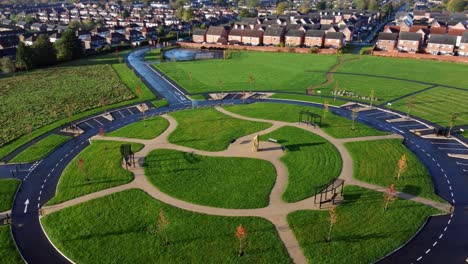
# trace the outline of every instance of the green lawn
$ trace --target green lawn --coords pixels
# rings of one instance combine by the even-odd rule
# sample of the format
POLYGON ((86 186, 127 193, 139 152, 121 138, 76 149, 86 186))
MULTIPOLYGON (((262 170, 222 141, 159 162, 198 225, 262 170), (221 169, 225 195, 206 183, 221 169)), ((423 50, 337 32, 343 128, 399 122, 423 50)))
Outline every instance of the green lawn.
POLYGON ((169 101, 168 103, 167 99, 163 99, 159 100, 155 100, 150 102, 152 103, 154 107, 159 108, 167 106, 169 106, 169 101))
POLYGON ((155 48, 146 53, 144 59, 147 61, 151 61, 158 60, 160 59, 161 49, 162 48, 155 48))
MULTIPOLYGON (((410 113, 414 115, 443 126, 448 126, 451 118, 451 115, 455 113, 458 115, 454 125, 464 125, 468 124, 468 109, 467 105, 468 99, 468 90, 461 90, 438 87, 413 96, 413 106, 410 113)), ((408 110, 407 105, 410 98, 408 97, 395 102, 389 107, 391 108, 402 111, 406 113, 408 110)))
MULTIPOLYGON (((429 85, 422 84, 405 81, 395 80, 380 78, 364 76, 341 74, 333 74, 333 81, 329 84, 315 90, 317 92, 321 91, 321 94, 326 95, 333 96, 333 92, 335 87, 336 81, 338 81, 338 90, 341 91, 343 90, 354 93, 357 97, 342 96, 343 99, 351 99, 370 103, 369 100, 362 99, 363 95, 369 97, 374 89, 374 97, 379 100, 373 104, 381 104, 385 102, 405 95, 414 92, 427 88, 429 85)), ((339 95, 337 98, 341 98, 339 95)))
POLYGON ((389 58, 370 56, 361 56, 361 60, 346 61, 336 72, 341 72, 365 74, 399 78, 446 85, 454 86, 462 88, 468 88, 468 76, 466 73, 468 70, 468 65, 460 63, 455 63, 435 61, 395 58, 389 58))
POLYGON ((297 211, 288 215, 288 222, 299 242, 309 263, 324 263, 328 264, 341 263, 374 263, 406 242, 415 234, 429 216, 442 213, 436 209, 407 200, 398 200, 389 206, 388 211, 383 211, 383 194, 353 186, 346 186, 344 196, 345 202, 337 207, 337 221, 332 230, 331 242, 325 242, 329 228, 329 211, 297 211))
POLYGON ((66 142, 71 139, 71 137, 62 135, 55 134, 51 134, 36 143, 23 151, 13 158, 10 162, 29 162, 41 159, 47 156, 51 152, 66 142))
POLYGON ((0 179, 0 212, 11 210, 14 197, 18 188, 20 184, 20 181, 16 179, 0 179))
POLYGON ((319 136, 298 128, 292 127, 283 127, 268 134, 261 136, 261 140, 267 141, 269 137, 278 140, 278 143, 285 147, 286 153, 280 160, 286 165, 289 174, 287 187, 282 196, 283 200, 287 202, 296 202, 312 196, 316 194, 316 187, 326 184, 331 180, 339 176, 342 166, 342 162, 339 153, 333 145, 319 136))
POLYGON ((291 91, 305 93, 307 87, 321 83, 325 80, 325 72, 329 70, 333 65, 337 63, 337 57, 332 55, 321 55, 282 53, 260 52, 236 52, 232 54, 232 59, 224 60, 209 60, 182 62, 167 62, 154 65, 186 89, 192 93, 196 93, 217 91, 221 91, 218 85, 218 81, 221 80, 223 84, 223 91, 261 90, 278 91, 291 91), (254 80, 250 88, 248 79, 251 75, 254 80), (192 76, 192 81, 189 80, 190 72, 192 76))
POLYGON ((323 104, 324 104, 327 99, 329 103, 329 105, 338 106, 345 104, 347 101, 337 99, 333 101, 333 98, 327 98, 319 96, 312 96, 296 94, 278 93, 274 94, 269 98, 285 99, 301 101, 312 102, 323 104))
POLYGON ((112 132, 106 134, 106 136, 117 137, 125 137, 143 139, 152 139, 158 136, 166 130, 170 123, 163 117, 158 116, 156 117, 147 119, 147 120, 137 122, 124 127, 112 132))
POLYGON ((223 114, 212 108, 200 108, 202 109, 188 110, 171 113, 170 115, 175 118, 178 124, 177 128, 169 137, 169 141, 175 144, 202 150, 213 151, 221 151, 227 148, 232 139, 236 139, 249 134, 269 128, 272 124, 266 123, 254 122, 237 119, 223 114))
MULTIPOLYGON (((255 104, 242 105, 238 105, 223 107, 227 110, 237 114, 249 117, 290 122, 298 122, 299 115, 299 111, 306 110, 322 116, 324 111, 323 109, 288 104, 274 103, 253 103, 255 104)), ((346 138, 379 135, 384 135, 388 133, 374 129, 366 125, 355 122, 356 128, 355 130, 351 130, 352 121, 348 119, 337 116, 329 112, 326 117, 326 120, 323 120, 321 127, 322 130, 331 136, 337 138, 346 138)))
POLYGON ((407 193, 427 198, 438 201, 443 201, 440 197, 435 194, 431 176, 425 167, 413 153, 405 147, 399 139, 387 139, 385 140, 380 140, 345 143, 345 147, 349 150, 354 162, 354 177, 359 180, 382 186, 387 187, 394 183, 397 190, 407 193), (406 171, 402 174, 400 180, 396 179, 398 162, 404 152, 407 156, 407 162, 408 166, 406 171))
POLYGON ((172 196, 192 203, 225 208, 257 208, 266 207, 269 203, 269 195, 276 178, 275 167, 270 163, 263 160, 244 158, 210 157, 172 150, 160 149, 151 152, 145 159, 145 173, 156 187, 162 191, 172 196))
MULTIPOLYGON (((120 146, 125 142, 101 141, 92 141, 92 144, 83 151, 76 157, 72 161, 65 169, 58 184, 55 197, 48 202, 49 205, 61 203, 84 195, 112 187, 128 183, 133 179, 133 174, 125 169, 121 166, 121 162, 120 146), (81 157, 84 161, 83 171, 79 169, 78 162, 81 157)), ((136 152, 142 149, 144 145, 132 143, 132 150, 136 152)))
MULTIPOLYGON (((155 99, 154 95, 142 81, 124 64, 119 61, 114 53, 106 55, 91 57, 58 65, 57 67, 33 71, 19 74, 14 77, 2 78, 0 82, 0 110, 3 114, 0 118, 0 146, 0 158, 4 157, 25 143, 39 136, 68 122, 101 112, 104 110, 101 104, 102 99, 105 99, 106 108, 117 107, 155 99), (65 111, 67 104, 71 106, 73 116, 69 118, 65 111), (141 95, 136 92, 138 85, 141 90, 141 95), (27 133, 29 125, 33 129, 31 133, 27 133)), ((130 51, 119 52, 121 57, 130 51)))
POLYGON ((17 250, 10 233, 10 226, 0 226, 0 263, 11 264, 13 264, 18 263, 16 264, 24 263, 18 251, 17 250))
POLYGON ((41 221, 48 235, 56 246, 76 263, 292 263, 273 225, 268 221, 260 218, 250 217, 223 217, 194 213, 173 207, 153 199, 140 190, 128 190, 68 208, 44 217, 41 221), (152 235, 149 231, 155 229, 159 213, 162 208, 169 222, 167 233, 170 245, 164 246, 160 235, 152 235), (237 257, 238 242, 234 235, 239 224, 245 227, 248 241, 245 250, 245 256, 237 257))

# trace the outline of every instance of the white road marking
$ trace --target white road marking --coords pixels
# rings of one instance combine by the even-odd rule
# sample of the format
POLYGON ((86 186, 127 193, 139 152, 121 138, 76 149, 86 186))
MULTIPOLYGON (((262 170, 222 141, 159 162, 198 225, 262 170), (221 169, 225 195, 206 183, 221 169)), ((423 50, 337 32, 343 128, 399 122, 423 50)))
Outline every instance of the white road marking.
POLYGON ((468 166, 468 163, 456 162, 457 165, 468 166))
POLYGON ((25 213, 27 213, 27 209, 29 204, 29 199, 27 199, 24 204, 25 204, 24 214, 25 213))
POLYGON ((443 235, 442 233, 439 237, 440 240, 443 236, 443 235))
POLYGON ((438 241, 436 241, 433 243, 433 247, 435 247, 437 245, 438 241))
POLYGON ((429 250, 426 250, 425 254, 428 254, 431 250, 432 249, 427 249, 429 250))
POLYGON ((93 128, 95 127, 91 125, 87 122, 87 121, 83 122, 90 127, 93 128))
POLYGON ((422 259, 422 256, 421 256, 416 260, 419 261, 422 259))
POLYGON ((438 149, 443 150, 449 150, 464 151, 468 151, 468 149, 456 148, 444 148, 438 147, 438 149))

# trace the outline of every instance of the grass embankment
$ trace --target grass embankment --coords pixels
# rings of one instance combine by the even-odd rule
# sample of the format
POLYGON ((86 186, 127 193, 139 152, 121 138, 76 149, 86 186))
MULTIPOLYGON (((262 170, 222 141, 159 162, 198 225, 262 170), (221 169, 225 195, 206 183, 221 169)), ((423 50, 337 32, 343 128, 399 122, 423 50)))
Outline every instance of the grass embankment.
POLYGON ((231 263, 235 262, 246 263, 291 263, 289 257, 273 225, 265 219, 250 217, 223 217, 194 213, 173 207, 153 199, 140 190, 128 190, 68 208, 46 216, 41 220, 48 235, 56 246, 76 263, 231 263), (149 230, 155 230, 160 210, 164 210, 165 215, 169 222, 166 232, 169 240, 169 245, 165 246, 160 235, 151 234, 149 230), (244 256, 237 257, 239 242, 234 236, 238 224, 243 224, 247 232, 247 243, 244 256))
POLYGON ((374 129, 366 125, 356 122, 355 125, 356 129, 352 131, 352 121, 348 119, 340 117, 328 112, 325 120, 323 117, 324 110, 312 107, 308 107, 295 105, 275 103, 253 103, 255 104, 230 106, 224 107, 227 110, 237 114, 249 117, 256 118, 289 122, 298 122, 300 111, 305 110, 322 116, 322 124, 320 128, 329 135, 336 138, 345 138, 369 136, 380 135, 384 135, 388 133, 374 129))
POLYGON ((319 136, 298 128, 292 127, 283 127, 268 134, 261 136, 261 140, 265 141, 271 138, 278 140, 278 143, 285 147, 286 153, 281 159, 288 169, 288 183, 285 191, 282 195, 283 200, 287 202, 295 202, 315 195, 316 187, 324 185, 334 178, 338 177, 341 170, 342 162, 339 154, 335 147, 329 142, 319 136))
MULTIPOLYGON (((48 202, 49 205, 61 203, 84 195, 112 187, 128 183, 133 179, 133 174, 122 167, 121 162, 120 146, 126 142, 100 141, 93 141, 92 144, 83 151, 76 157, 72 161, 65 169, 58 184, 55 197, 48 202), (83 159, 83 169, 80 169, 78 160, 83 159)), ((140 144, 131 143, 133 152, 137 152, 144 147, 140 144)))
POLYGON ((147 61, 152 61, 159 60, 161 55, 161 48, 154 48, 156 49, 152 49, 145 54, 144 60, 147 61))
POLYGON ((266 207, 269 202, 269 195, 276 178, 275 167, 270 163, 263 160, 243 158, 209 157, 172 150, 161 149, 153 151, 145 158, 145 173, 156 187, 162 191, 172 196, 192 203, 225 208, 257 208, 266 207))
POLYGON ((62 135, 55 134, 51 134, 36 143, 23 151, 13 158, 10 162, 30 162, 35 161, 41 159, 45 157, 54 150, 66 142, 71 139, 71 137, 62 135))
POLYGON ((344 193, 344 202, 337 209, 337 221, 331 232, 331 242, 325 242, 329 229, 329 211, 297 211, 288 215, 288 222, 298 240, 309 263, 358 263, 372 263, 399 247, 413 236, 429 216, 442 213, 436 209, 407 200, 398 199, 384 211, 383 206, 383 193, 367 190, 354 186, 346 186, 344 193))
POLYGON ((181 111, 169 114, 177 120, 178 125, 176 129, 169 137, 169 142, 176 144, 192 148, 209 151, 220 151, 226 149, 230 143, 230 141, 255 132, 263 130, 272 126, 268 123, 253 122, 237 119, 223 114, 216 110, 211 108, 203 108, 201 109, 181 111))
POLYGON ((393 182, 397 190, 410 194, 427 198, 438 201, 443 201, 440 197, 435 194, 432 179, 429 173, 425 167, 413 153, 405 147, 399 139, 388 139, 381 140, 345 143, 345 147, 349 150, 354 162, 354 176, 356 179, 385 187, 389 187, 393 182), (407 169, 402 174, 400 180, 397 179, 397 172, 398 162, 404 153, 407 157, 407 169))
POLYGON ((18 251, 17 250, 13 240, 10 233, 10 226, 0 226, 0 263, 11 264, 17 264, 24 263, 18 251))
POLYGON ((393 104, 389 107, 406 113, 408 110, 408 102, 412 99, 413 105, 411 108, 410 113, 413 115, 443 126, 449 126, 452 114, 456 114, 455 125, 464 125, 468 124, 468 110, 467 106, 468 98, 468 90, 462 90, 439 87, 414 95, 412 98, 408 97, 393 103, 393 104))
MULTIPOLYGON (((123 63, 113 54, 107 54, 66 63, 50 68, 19 74, 15 77, 1 78, 0 89, 4 96, 0 96, 0 104, 4 113, 0 118, 0 128, 5 128, 0 135, 3 140, 0 150, 0 158, 4 157, 22 145, 35 138, 68 122, 104 111, 102 104, 104 100, 107 109, 156 99, 154 95, 142 81, 123 63), (141 88, 141 96, 137 92, 137 87, 141 88), (73 116, 69 118, 67 112, 73 116), (28 132, 30 127, 32 131, 28 132)), ((128 51, 119 53, 123 57, 128 51)))
POLYGON ((169 125, 169 122, 165 118, 158 116, 159 117, 150 118, 146 120, 139 121, 124 127, 112 132, 106 134, 106 136, 115 137, 124 137, 142 139, 151 139, 155 138, 165 131, 169 125))
POLYGON ((0 179, 0 212, 11 210, 14 197, 18 188, 20 184, 20 181, 16 179, 0 179))
POLYGON ((321 83, 325 80, 326 73, 333 65, 337 63, 337 57, 333 55, 326 55, 320 56, 309 54, 277 53, 260 52, 236 52, 232 54, 231 59, 223 60, 208 60, 181 62, 167 62, 154 65, 191 93, 216 92, 221 92, 218 81, 222 81, 222 89, 224 92, 229 91, 240 91, 244 90, 261 91, 290 91, 305 93, 307 87, 321 83), (253 77, 252 85, 249 84, 249 76, 253 77), (188 78, 191 72, 192 79, 188 78), (213 74, 205 74, 208 72, 213 74))
POLYGON ((338 106, 345 104, 347 101, 336 99, 318 96, 313 96, 296 94, 278 93, 274 94, 269 98, 278 99, 284 99, 300 101, 311 102, 322 104, 325 104, 326 101, 328 101, 329 105, 338 106))

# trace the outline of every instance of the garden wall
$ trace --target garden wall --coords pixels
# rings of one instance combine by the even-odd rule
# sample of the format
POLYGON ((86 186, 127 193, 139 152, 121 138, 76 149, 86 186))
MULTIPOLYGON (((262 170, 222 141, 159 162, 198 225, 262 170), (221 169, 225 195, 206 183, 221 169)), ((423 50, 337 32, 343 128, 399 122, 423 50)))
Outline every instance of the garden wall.
POLYGON ((435 60, 453 62, 464 63, 468 63, 468 57, 452 56, 430 55, 432 54, 421 54, 403 53, 395 51, 394 52, 374 51, 373 50, 372 55, 376 56, 391 57, 407 58, 418 59, 435 60))
MULTIPOLYGON (((210 44, 190 43, 188 42, 178 42, 179 45, 184 48, 200 49, 204 48, 225 49, 236 50, 257 51, 270 52, 303 53, 309 53, 310 49, 308 48, 295 48, 291 49, 287 47, 282 47, 260 46, 240 46, 232 45, 210 44)), ((318 49, 318 54, 337 54, 337 49, 318 49)))

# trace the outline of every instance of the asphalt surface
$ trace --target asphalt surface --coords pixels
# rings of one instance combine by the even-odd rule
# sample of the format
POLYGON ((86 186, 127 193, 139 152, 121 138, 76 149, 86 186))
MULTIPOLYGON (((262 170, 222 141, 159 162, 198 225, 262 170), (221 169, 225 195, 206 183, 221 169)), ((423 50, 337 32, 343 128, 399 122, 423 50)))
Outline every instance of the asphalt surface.
MULTIPOLYGON (((381 108, 368 111, 360 112, 357 121, 367 124, 381 130, 400 134, 405 137, 404 144, 420 158, 432 175, 436 193, 452 204, 455 208, 453 214, 431 217, 426 224, 416 236, 400 249, 380 261, 382 263, 465 263, 468 253, 468 210, 464 210, 468 204, 468 161, 447 157, 448 153, 468 154, 468 149, 455 141, 438 139, 425 139, 415 135, 408 129, 423 128, 422 124, 415 122, 389 123, 385 120, 398 117, 395 113, 384 112, 381 108)), ((57 184, 61 174, 69 162, 81 151, 89 145, 88 139, 99 132, 99 127, 93 127, 86 132, 61 146, 40 162, 24 164, 20 167, 8 164, 0 166, 0 178, 13 178, 12 170, 16 172, 14 176, 23 181, 15 198, 12 213, 12 234, 22 256, 27 263, 65 263, 69 262, 48 240, 40 224, 39 217, 39 208, 54 196, 57 184)), ((193 102, 165 78, 149 67, 142 59, 145 49, 130 53, 128 61, 138 74, 143 77, 153 91, 165 97, 172 104, 168 107, 147 111, 148 116, 191 108, 193 102)), ((109 132, 142 119, 140 114, 130 114, 103 125, 105 131, 109 132)), ((199 101, 195 104, 199 107, 207 107, 223 104, 242 104, 242 100, 232 100, 228 101, 199 101)), ((246 103, 261 101, 266 102, 279 102, 306 106, 323 107, 318 104, 269 99, 267 100, 247 100, 246 103)), ((331 111, 338 115, 350 118, 351 113, 350 109, 329 107, 331 111)))

